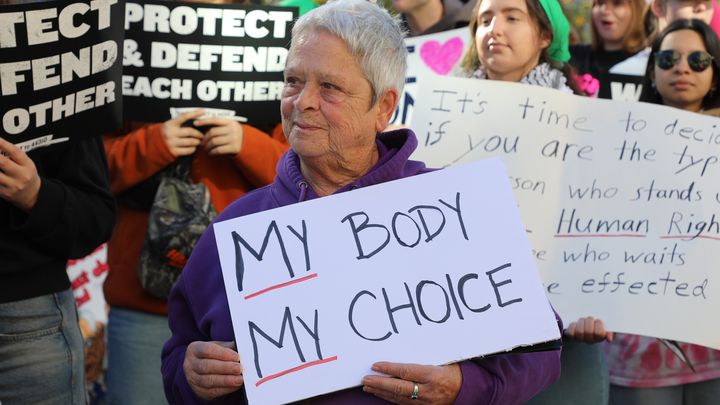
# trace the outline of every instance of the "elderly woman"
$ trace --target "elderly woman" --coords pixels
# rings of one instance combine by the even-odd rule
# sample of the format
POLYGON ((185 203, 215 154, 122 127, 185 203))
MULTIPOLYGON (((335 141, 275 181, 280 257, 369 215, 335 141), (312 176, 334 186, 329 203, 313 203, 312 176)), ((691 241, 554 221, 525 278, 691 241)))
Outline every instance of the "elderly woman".
MULTIPOLYGON (((217 219, 223 220, 427 172, 423 163, 407 160, 417 144, 414 134, 406 129, 377 135, 386 126, 393 112, 405 79, 406 53, 398 21, 381 8, 364 0, 338 0, 312 10, 296 22, 285 72, 285 84, 281 104, 283 128, 291 147, 277 166, 277 179, 269 186, 249 193, 228 207, 217 219)), ((169 299, 169 321, 173 334, 163 349, 162 369, 166 394, 171 403, 244 403, 242 365, 233 343, 234 334, 213 232, 205 232, 169 299)), ((443 366, 412 365, 381 362, 372 367, 383 375, 365 376, 363 386, 328 394, 313 400, 317 404, 369 404, 413 402, 439 404, 518 404, 524 402, 555 380, 559 374, 559 350, 500 355, 484 359, 473 359, 443 366)))

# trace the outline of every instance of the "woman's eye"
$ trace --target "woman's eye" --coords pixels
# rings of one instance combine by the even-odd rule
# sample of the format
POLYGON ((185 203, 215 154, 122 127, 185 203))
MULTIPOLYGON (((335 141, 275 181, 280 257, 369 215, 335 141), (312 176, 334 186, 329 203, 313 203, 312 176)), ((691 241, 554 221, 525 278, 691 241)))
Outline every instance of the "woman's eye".
POLYGON ((325 82, 323 84, 322 82, 322 87, 329 90, 337 90, 338 88, 338 87, 331 83, 325 82))
POLYGON ((480 21, 481 25, 484 26, 488 26, 490 24, 491 20, 490 18, 482 18, 480 21))

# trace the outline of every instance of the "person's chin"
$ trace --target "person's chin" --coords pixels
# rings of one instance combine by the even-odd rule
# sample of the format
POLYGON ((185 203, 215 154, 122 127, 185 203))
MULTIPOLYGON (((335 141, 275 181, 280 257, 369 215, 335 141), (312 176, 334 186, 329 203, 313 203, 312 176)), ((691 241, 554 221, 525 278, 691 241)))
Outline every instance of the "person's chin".
POLYGON ((496 75, 503 75, 512 70, 513 70, 512 66, 508 62, 507 58, 491 58, 485 66, 487 71, 492 73, 496 75))
POLYGON ((606 29, 604 30, 599 32, 600 37, 602 38, 604 42, 609 43, 615 43, 622 39, 622 35, 617 35, 617 30, 611 29, 606 29))
POLYGON ((671 98, 672 104, 679 106, 684 105, 691 104, 696 101, 696 97, 688 92, 682 91, 678 92, 674 90, 671 98))

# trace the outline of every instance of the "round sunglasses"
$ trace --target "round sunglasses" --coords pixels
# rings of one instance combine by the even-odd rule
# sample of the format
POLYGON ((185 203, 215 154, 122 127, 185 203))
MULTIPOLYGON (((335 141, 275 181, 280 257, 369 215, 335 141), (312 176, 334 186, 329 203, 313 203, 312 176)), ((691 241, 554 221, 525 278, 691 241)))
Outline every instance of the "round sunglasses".
MULTIPOLYGON (((695 72, 701 72, 707 69, 712 64, 713 56, 704 51, 695 51, 688 54, 687 57, 688 66, 695 72)), ((674 67, 681 58, 681 54, 674 50, 662 50, 664 51, 659 51, 654 54, 655 61, 655 65, 662 70, 668 70, 674 67)))

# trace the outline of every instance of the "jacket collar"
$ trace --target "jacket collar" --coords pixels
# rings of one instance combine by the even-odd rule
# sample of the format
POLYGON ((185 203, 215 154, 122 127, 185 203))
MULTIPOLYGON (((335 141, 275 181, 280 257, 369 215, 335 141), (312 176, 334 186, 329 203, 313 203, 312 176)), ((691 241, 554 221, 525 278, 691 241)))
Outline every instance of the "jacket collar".
MULTIPOLYGON (((423 163, 408 160, 410 156, 417 146, 417 140, 415 134, 410 129, 402 129, 378 134, 376 141, 379 153, 378 162, 365 174, 353 182, 339 189, 335 193, 343 192, 384 182, 397 179, 422 172, 426 170, 423 163)), ((277 166, 277 177, 271 188, 273 194, 278 203, 282 205, 317 198, 318 196, 301 173, 299 157, 291 148, 281 159, 277 166)))

